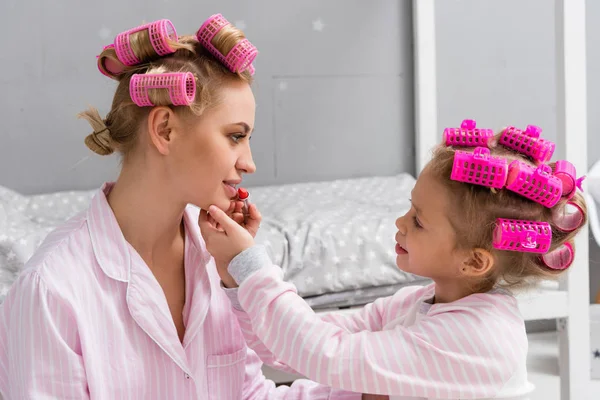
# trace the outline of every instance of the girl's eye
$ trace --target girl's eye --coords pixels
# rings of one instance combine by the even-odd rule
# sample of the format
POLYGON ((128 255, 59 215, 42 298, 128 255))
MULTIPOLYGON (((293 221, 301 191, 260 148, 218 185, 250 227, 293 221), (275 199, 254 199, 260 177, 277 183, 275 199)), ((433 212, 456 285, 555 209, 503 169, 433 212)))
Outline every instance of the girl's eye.
MULTIPOLYGON (((415 216, 412 217, 413 222, 414 226, 418 229, 423 228, 423 227, 415 215, 415 216)), ((412 198, 409 198, 409 200, 412 204, 412 198)), ((415 212, 416 214, 416 211, 415 212)))
POLYGON ((413 222, 415 227, 419 229, 423 227, 422 226, 416 217, 413 217, 413 222))

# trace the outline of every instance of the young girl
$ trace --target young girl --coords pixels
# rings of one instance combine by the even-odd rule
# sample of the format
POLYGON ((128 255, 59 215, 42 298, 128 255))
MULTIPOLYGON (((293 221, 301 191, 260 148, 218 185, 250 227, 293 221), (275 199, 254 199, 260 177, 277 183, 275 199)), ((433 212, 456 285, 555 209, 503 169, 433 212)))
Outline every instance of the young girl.
POLYGON ((121 33, 98 57, 99 71, 118 82, 111 110, 104 119, 93 109, 82 114, 95 129, 84 141, 90 149, 102 156, 117 151, 123 156, 122 170, 116 182, 103 185, 86 211, 50 234, 34 256, 0 307, 0 397, 7 399, 204 399, 227 400, 300 399, 358 399, 361 395, 339 391, 306 380, 289 387, 278 387, 264 378, 257 353, 248 349, 229 302, 220 286, 215 264, 199 234, 198 210, 186 204, 208 207, 211 203, 228 212, 235 210, 236 187, 244 174, 255 172, 249 142, 255 119, 255 101, 250 86, 256 48, 220 15, 214 15, 201 26, 196 35, 179 37, 170 21, 162 20, 121 33))
MULTIPOLYGON (((232 259, 227 269, 218 268, 224 284, 233 287, 239 284, 239 303, 235 291, 229 290, 230 297, 238 313, 247 341, 268 363, 293 370, 323 384, 359 392, 387 395, 392 399, 526 399, 531 389, 526 373, 527 335, 517 302, 508 289, 528 284, 538 278, 553 278, 563 273, 571 265, 574 255, 573 238, 586 222, 586 209, 582 196, 578 193, 574 167, 564 160, 546 166, 555 145, 539 137, 539 130, 531 126, 525 131, 510 127, 495 137, 490 130, 475 129, 473 121, 465 121, 461 129, 447 129, 445 143, 435 149, 432 159, 420 175, 411 194, 412 208, 396 221, 396 264, 404 271, 431 278, 433 283, 424 287, 408 287, 387 298, 381 298, 354 314, 344 316, 332 314, 320 319, 297 294, 294 286, 283 281, 280 269, 272 264, 264 249, 254 245, 251 235, 213 206, 208 213, 202 212, 200 226, 209 251, 224 262, 232 259)), ((253 218, 261 219, 255 210, 253 218)))

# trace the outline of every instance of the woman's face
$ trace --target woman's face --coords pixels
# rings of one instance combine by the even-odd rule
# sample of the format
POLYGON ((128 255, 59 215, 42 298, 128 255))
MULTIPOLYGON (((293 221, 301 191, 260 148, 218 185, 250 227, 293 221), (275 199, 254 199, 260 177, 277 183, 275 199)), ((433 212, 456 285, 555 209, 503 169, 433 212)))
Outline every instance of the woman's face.
POLYGON ((252 158, 249 140, 254 127, 255 115, 255 100, 249 84, 242 82, 231 82, 224 85, 221 90, 221 100, 218 105, 208 109, 199 117, 190 118, 191 123, 186 124, 186 132, 170 146, 169 161, 167 165, 169 179, 175 180, 172 185, 181 195, 184 201, 206 209, 212 204, 224 210, 228 209, 232 201, 236 196, 236 186, 241 183, 243 174, 255 172, 256 168, 252 158))

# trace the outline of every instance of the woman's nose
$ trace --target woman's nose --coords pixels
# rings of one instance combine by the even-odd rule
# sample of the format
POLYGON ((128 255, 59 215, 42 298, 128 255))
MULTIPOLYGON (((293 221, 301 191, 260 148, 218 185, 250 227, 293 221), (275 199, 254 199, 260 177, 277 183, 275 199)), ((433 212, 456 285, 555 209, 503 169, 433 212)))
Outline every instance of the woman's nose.
POLYGON ((247 153, 238 159, 237 165, 237 169, 249 174, 254 173, 256 170, 256 166, 253 160, 253 158, 250 149, 248 149, 247 153))

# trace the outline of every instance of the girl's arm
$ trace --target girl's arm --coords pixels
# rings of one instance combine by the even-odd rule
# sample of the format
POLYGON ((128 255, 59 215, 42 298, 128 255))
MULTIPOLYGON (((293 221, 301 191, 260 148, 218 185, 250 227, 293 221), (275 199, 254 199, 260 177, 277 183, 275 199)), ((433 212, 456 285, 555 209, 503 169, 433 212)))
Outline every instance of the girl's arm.
POLYGON ((355 392, 388 394, 432 398, 463 398, 492 397, 502 388, 526 356, 527 344, 522 321, 513 309, 475 298, 473 302, 460 307, 456 306, 444 312, 430 312, 411 328, 397 325, 393 329, 373 332, 367 331, 352 332, 320 319, 296 292, 294 286, 283 281, 281 269, 272 265, 265 250, 257 245, 244 251, 232 260, 228 270, 240 285, 239 302, 249 315, 253 329, 264 345, 284 363, 308 378, 327 385, 355 392))
MULTIPOLYGON (((335 325, 350 333, 365 331, 377 331, 382 329, 384 311, 386 308, 386 302, 391 301, 391 297, 378 299, 374 302, 363 307, 351 313, 345 314, 332 312, 319 316, 321 320, 335 325)), ((246 342, 251 349, 255 351, 263 362, 272 367, 289 373, 298 374, 298 372, 286 365, 275 357, 275 356, 262 342, 255 333, 249 315, 243 310, 239 301, 237 288, 232 289, 224 288, 226 294, 230 299, 234 313, 238 320, 246 342)), ((408 299, 411 297, 407 292, 414 292, 414 287, 402 289, 402 293, 397 293, 408 299)))

